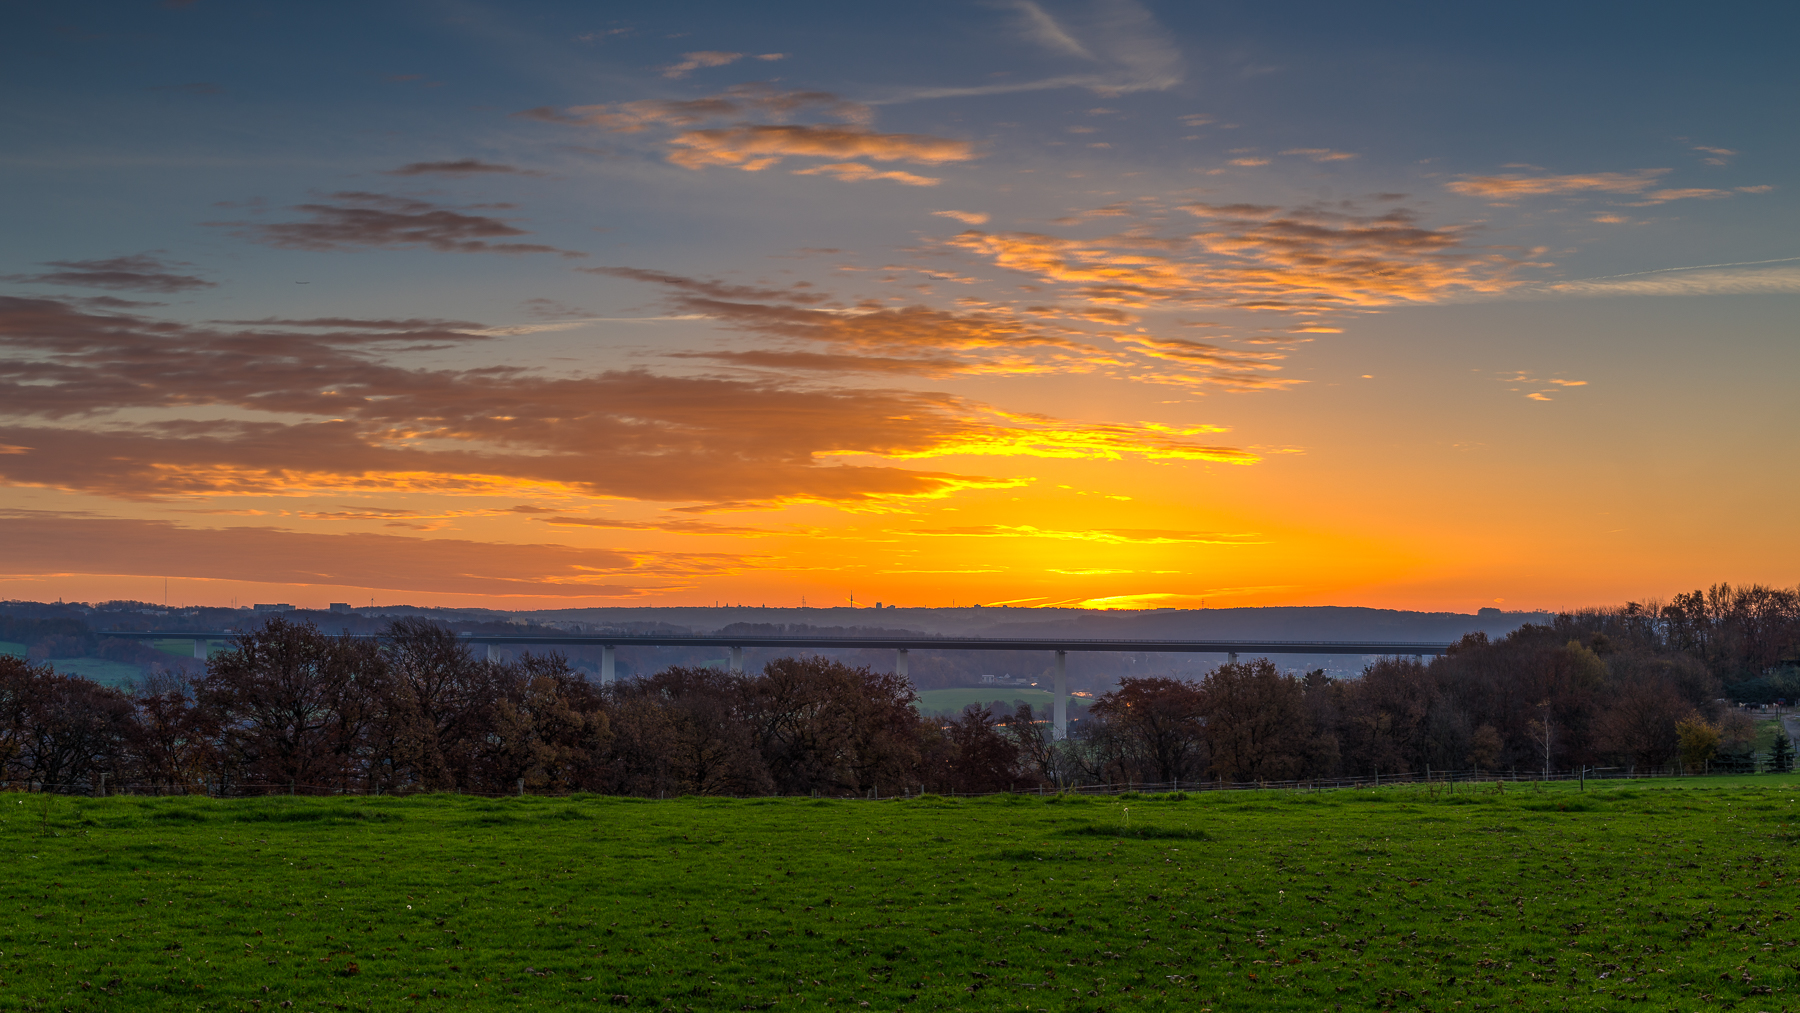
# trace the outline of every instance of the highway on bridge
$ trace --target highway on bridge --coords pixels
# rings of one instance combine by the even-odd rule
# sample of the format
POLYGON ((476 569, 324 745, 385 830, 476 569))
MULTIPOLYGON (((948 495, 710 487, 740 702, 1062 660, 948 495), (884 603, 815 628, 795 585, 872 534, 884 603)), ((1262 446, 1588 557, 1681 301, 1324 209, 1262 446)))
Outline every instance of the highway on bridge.
MULTIPOLYGON (((1144 640, 1072 638, 996 638, 937 636, 899 637, 793 635, 673 634, 556 633, 462 634, 469 643, 487 645, 489 659, 497 660, 500 647, 509 645, 585 646, 602 648, 601 684, 614 681, 615 648, 626 646, 668 647, 711 646, 728 650, 732 672, 742 672, 744 648, 893 649, 896 653, 895 674, 907 677, 909 652, 916 650, 945 651, 1054 651, 1054 722, 1057 739, 1065 737, 1067 725, 1066 654, 1072 652, 1225 654, 1232 663, 1241 655, 1263 656, 1279 654, 1435 657, 1446 652, 1450 644, 1388 641, 1204 640, 1144 640)), ((95 631, 96 635, 145 640, 193 640, 196 658, 206 658, 209 641, 233 641, 241 631, 95 631)), ((346 634, 353 639, 381 639, 379 634, 346 634)))

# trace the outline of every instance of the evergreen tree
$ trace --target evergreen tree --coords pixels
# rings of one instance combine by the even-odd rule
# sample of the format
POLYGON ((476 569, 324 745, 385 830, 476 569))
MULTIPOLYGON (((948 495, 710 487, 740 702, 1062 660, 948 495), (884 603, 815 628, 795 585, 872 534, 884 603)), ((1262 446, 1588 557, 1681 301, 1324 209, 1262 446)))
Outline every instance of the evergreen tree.
POLYGON ((1784 730, 1778 729, 1771 751, 1769 763, 1771 771, 1785 773, 1791 771, 1795 754, 1792 744, 1784 730))

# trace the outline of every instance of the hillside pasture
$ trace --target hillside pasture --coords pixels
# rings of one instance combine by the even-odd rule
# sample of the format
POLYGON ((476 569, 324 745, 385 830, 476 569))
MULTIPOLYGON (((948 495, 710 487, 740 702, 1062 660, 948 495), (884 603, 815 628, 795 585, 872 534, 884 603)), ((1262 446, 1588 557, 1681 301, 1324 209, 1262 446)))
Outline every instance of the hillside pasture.
POLYGON ((347 1010, 621 1007, 650 1010, 821 1009, 1243 1010, 1782 1009, 1796 988, 1796 778, 1767 776, 1576 785, 1484 785, 1134 797, 1009 796, 907 800, 524 798, 86 798, 0 794, 0 854, 7 910, 0 918, 0 1009, 347 1010))

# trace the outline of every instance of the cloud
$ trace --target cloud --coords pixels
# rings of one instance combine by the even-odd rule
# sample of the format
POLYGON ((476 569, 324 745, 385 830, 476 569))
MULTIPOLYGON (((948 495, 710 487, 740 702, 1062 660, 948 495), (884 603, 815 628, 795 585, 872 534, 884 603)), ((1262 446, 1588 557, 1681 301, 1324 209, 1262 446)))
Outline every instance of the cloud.
POLYGON ((646 100, 623 103, 576 106, 561 110, 543 106, 513 114, 521 118, 567 125, 591 126, 617 133, 638 133, 657 126, 684 127, 715 120, 760 117, 786 119, 809 112, 852 123, 866 123, 872 114, 868 107, 827 92, 800 90, 781 91, 761 82, 733 86, 718 94, 694 100, 646 100))
POLYGON ((1645 169, 1633 174, 1610 172, 1568 175, 1530 176, 1465 176, 1446 184, 1446 189, 1459 194, 1499 199, 1573 193, 1610 193, 1633 194, 1641 193, 1655 184, 1659 176, 1668 173, 1670 169, 1645 169))
POLYGON ((56 261, 44 262, 44 266, 60 269, 55 271, 35 275, 11 276, 10 280, 30 283, 166 293, 175 293, 202 288, 215 287, 216 283, 195 275, 175 273, 170 264, 149 253, 101 259, 56 261))
POLYGON ((1518 371, 1498 378, 1501 383, 1519 384, 1508 389, 1522 394, 1525 399, 1543 402, 1554 400, 1553 395, 1569 388, 1589 386, 1588 381, 1557 378, 1537 378, 1524 371, 1518 371))
POLYGON ((1140 544, 1155 545, 1190 543, 1196 544, 1235 545, 1257 544, 1255 534, 1222 533, 1156 529, 1045 529, 1030 525, 973 525, 975 526, 922 529, 907 529, 893 533, 934 537, 1020 538, 1085 541, 1114 545, 1140 544))
POLYGON ((790 156, 874 159, 878 161, 903 161, 931 165, 970 160, 975 157, 969 142, 918 134, 883 134, 847 125, 753 125, 682 132, 671 140, 670 162, 692 169, 718 164, 753 171, 767 168, 790 156))
POLYGON ((592 268, 587 271, 655 283, 670 288, 666 303, 669 312, 708 317, 732 330, 793 343, 814 343, 828 347, 825 353, 793 348, 674 353, 679 357, 703 359, 755 368, 928 375, 1011 374, 1102 371, 1128 379, 1244 390, 1281 388, 1296 382, 1269 376, 1284 352, 1230 351, 1217 346, 1115 330, 1092 333, 1063 325, 1062 320, 1113 327, 1132 324, 1137 318, 1115 307, 1090 305, 1091 293, 1078 290, 1074 306, 1032 305, 1019 308, 970 300, 957 313, 916 305, 898 307, 871 302, 843 307, 815 291, 738 286, 631 268, 592 268), (1184 372, 1147 373, 1144 368, 1161 363, 1178 364, 1184 372), (1123 344, 1126 354, 1096 347, 1096 342, 1123 344))
MULTIPOLYGON (((0 297, 0 444, 23 449, 0 456, 0 481, 137 501, 197 497, 428 493, 517 497, 528 494, 722 505, 810 502, 869 508, 977 488, 1009 487, 1021 480, 908 468, 903 463, 953 455, 1226 460, 1249 461, 1255 456, 1195 439, 1195 431, 1015 415, 947 394, 795 382, 792 378, 662 376, 643 369, 550 375, 511 365, 443 366, 435 354, 416 364, 407 359, 451 345, 491 341, 498 327, 471 332, 428 320, 394 330, 366 321, 325 318, 246 325, 186 325, 122 313, 96 314, 57 300, 0 297)), ((948 326, 969 342, 1029 340, 1031 332, 980 334, 989 321, 897 312, 866 333, 854 329, 859 318, 820 312, 803 326, 851 325, 842 341, 937 341, 935 330, 948 326)), ((805 306, 746 303, 748 324, 780 332, 793 324, 755 316, 759 309, 804 315, 805 306)), ((698 282, 679 291, 701 303, 731 288, 698 282)))
POLYGON ((796 175, 829 175, 840 181, 849 182, 886 180, 912 186, 935 186, 942 182, 940 178, 926 177, 902 171, 882 171, 863 164, 853 162, 824 164, 805 169, 791 170, 796 175))
POLYGON ((696 69, 726 66, 742 58, 744 54, 733 52, 709 51, 699 51, 684 54, 680 62, 662 68, 663 77, 671 79, 683 78, 696 69))
POLYGON ((1029 0, 1015 0, 1014 7, 1021 14, 1024 25, 1024 33, 1027 37, 1050 50, 1092 61, 1097 59, 1089 50, 1073 37, 1050 15, 1036 3, 1029 0))
POLYGON ((1649 193, 1645 202, 1630 206, 1643 206, 1684 199, 1718 199, 1732 197, 1731 191, 1707 188, 1658 189, 1649 193))
POLYGON ((988 95, 1082 87, 1107 97, 1146 91, 1165 91, 1180 84, 1185 74, 1180 52, 1169 42, 1170 32, 1143 6, 1133 0, 1098 0, 1078 16, 1057 18, 1033 0, 1014 0, 1019 36, 1059 56, 1080 61, 1081 71, 1025 81, 966 86, 930 86, 899 89, 876 104, 888 104, 928 99, 988 95))
POLYGON ((1534 286, 1515 293, 1519 297, 1569 296, 1600 297, 1635 295, 1675 296, 1680 295, 1725 295, 1800 292, 1800 269, 1788 268, 1753 270, 1705 270, 1676 268, 1663 272, 1625 277, 1579 280, 1534 286))
POLYGON ((750 527, 722 525, 701 521, 683 519, 654 521, 634 521, 606 518, 571 517, 559 515, 535 518, 545 524, 620 530, 647 530, 671 533, 746 536, 764 535, 777 533, 766 529, 750 527))
POLYGON ((1151 423, 1121 424, 1071 423, 1032 413, 1011 413, 984 406, 982 411, 965 416, 966 425, 960 438, 951 437, 932 447, 915 451, 888 454, 890 458, 902 460, 958 456, 986 456, 1114 460, 1176 460, 1245 465, 1255 464, 1262 458, 1243 449, 1205 444, 1190 438, 1218 432, 1214 427, 1171 428, 1151 423))
POLYGON ((666 305, 671 312, 706 316, 738 331, 763 337, 822 344, 845 353, 939 357, 944 353, 1022 352, 1042 348, 1075 351, 1082 347, 1070 333, 1058 333, 997 308, 952 312, 919 305, 896 307, 867 302, 848 307, 833 304, 825 294, 809 288, 775 288, 735 285, 640 269, 607 267, 582 270, 661 285, 668 290, 666 305))
POLYGON ((1500 252, 1471 249, 1461 228, 1427 228, 1405 208, 1367 216, 1313 206, 1285 209, 1267 205, 1190 203, 1181 208, 1203 222, 1201 230, 1185 235, 1153 235, 1142 229, 1090 240, 1073 240, 1036 233, 992 233, 970 230, 948 241, 999 266, 1026 273, 1046 284, 1068 287, 1077 299, 1124 307, 1216 305, 1287 312, 1313 312, 1439 301, 1457 294, 1501 291, 1511 286, 1516 261, 1500 252))
POLYGON ((763 84, 734 86, 722 93, 697 100, 650 100, 628 103, 572 107, 562 112, 545 107, 516 114, 541 121, 597 127, 619 133, 637 133, 656 128, 686 128, 721 119, 740 119, 730 126, 684 129, 662 140, 668 162, 692 169, 726 165, 748 171, 766 170, 789 158, 828 158, 836 161, 795 171, 802 175, 827 175, 842 181, 887 180, 915 186, 934 186, 941 180, 898 171, 881 171, 847 158, 935 165, 977 158, 968 141, 916 134, 882 133, 869 129, 870 108, 822 91, 779 91, 763 84), (751 116, 785 120, 801 114, 822 115, 837 121, 828 123, 756 123, 740 121, 751 116))
MULTIPOLYGON (((743 58, 746 54, 731 52, 711 51, 685 52, 681 61, 663 68, 663 77, 671 79, 683 78, 696 69, 721 67, 731 64, 743 58)), ((786 54, 778 53, 759 54, 752 58, 765 61, 774 61, 784 59, 786 54)))
POLYGON ((550 544, 513 544, 368 533, 314 534, 264 527, 186 528, 164 521, 66 516, 47 512, 6 511, 4 524, 17 540, 3 565, 8 575, 90 574, 151 576, 459 594, 579 597, 631 597, 703 576, 745 568, 748 557, 710 554, 623 552, 550 544))
POLYGON ((987 223, 991 217, 986 212, 971 212, 955 210, 939 210, 931 212, 933 215, 950 218, 968 225, 979 225, 987 223))
POLYGON ((1734 150, 1707 146, 1694 146, 1693 150, 1709 154, 1711 156, 1702 160, 1704 164, 1716 166, 1725 166, 1729 164, 1729 159, 1740 153, 1734 150))
POLYGON ((519 254, 554 253, 564 257, 583 257, 587 254, 534 243, 494 242, 490 240, 530 234, 499 218, 466 213, 416 199, 366 192, 340 192, 329 195, 336 203, 307 203, 292 208, 308 216, 308 221, 267 223, 236 222, 218 223, 237 227, 246 238, 276 247, 315 251, 339 251, 356 249, 422 247, 442 252, 519 254))
POLYGON ((959 358, 918 356, 896 357, 843 353, 839 354, 786 350, 753 349, 738 351, 677 352, 666 354, 670 358, 703 360, 747 368, 783 371, 812 371, 835 374, 906 374, 941 377, 966 371, 968 363, 959 358))
POLYGON ((473 158, 455 160, 410 163, 394 170, 389 170, 384 174, 398 176, 444 175, 451 176, 467 176, 493 174, 542 175, 539 173, 501 164, 483 162, 473 158))
POLYGON ((1265 166, 1271 163, 1271 159, 1263 157, 1242 157, 1230 160, 1228 164, 1241 167, 1252 167, 1265 166))
POLYGON ((1283 151, 1279 154, 1286 156, 1304 156, 1313 161, 1322 163, 1349 160, 1359 157, 1357 154, 1318 148, 1296 148, 1283 151))
POLYGON ((1285 353, 1226 349, 1220 346, 1184 339, 1164 338, 1134 334, 1118 334, 1114 340, 1139 346, 1145 355, 1186 367, 1204 367, 1219 379, 1229 378, 1254 384, 1259 378, 1254 373, 1279 370, 1278 361, 1285 358, 1285 353))

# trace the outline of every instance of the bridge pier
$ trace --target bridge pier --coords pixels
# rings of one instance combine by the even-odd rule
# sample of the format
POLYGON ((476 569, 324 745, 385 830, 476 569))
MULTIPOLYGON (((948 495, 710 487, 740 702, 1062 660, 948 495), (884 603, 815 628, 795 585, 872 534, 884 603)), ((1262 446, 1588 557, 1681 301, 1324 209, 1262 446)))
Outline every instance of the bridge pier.
POLYGON ((611 645, 603 645, 599 676, 601 685, 611 685, 615 680, 615 647, 611 645))
POLYGON ((896 657, 894 670, 896 675, 901 678, 907 678, 909 674, 908 668, 909 652, 907 648, 898 648, 896 651, 896 657))
POLYGON ((193 640, 194 658, 203 661, 208 658, 208 651, 209 641, 202 639, 193 640))
POLYGON ((1053 680, 1053 739, 1059 741, 1067 739, 1067 711, 1068 701, 1067 690, 1066 661, 1067 651, 1058 649, 1055 653, 1053 680))
POLYGON ((486 661, 497 663, 501 661, 501 649, 498 644, 490 643, 486 645, 486 661))
POLYGON ((1238 654, 1236 651, 1228 652, 1228 664, 1237 664, 1238 660, 1238 654))
POLYGON ((740 646, 732 646, 729 650, 729 658, 730 656, 729 669, 731 672, 740 674, 744 671, 743 662, 743 648, 740 646))

